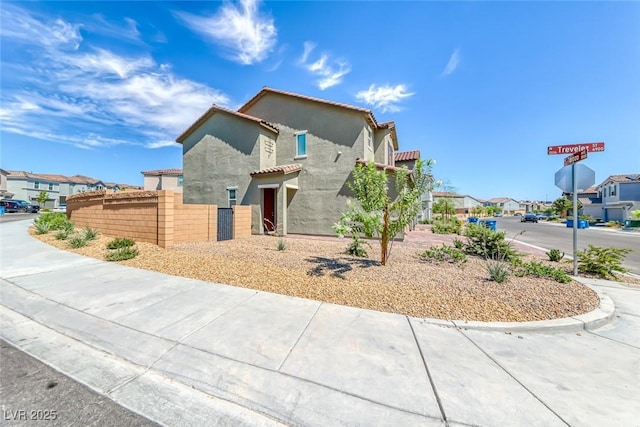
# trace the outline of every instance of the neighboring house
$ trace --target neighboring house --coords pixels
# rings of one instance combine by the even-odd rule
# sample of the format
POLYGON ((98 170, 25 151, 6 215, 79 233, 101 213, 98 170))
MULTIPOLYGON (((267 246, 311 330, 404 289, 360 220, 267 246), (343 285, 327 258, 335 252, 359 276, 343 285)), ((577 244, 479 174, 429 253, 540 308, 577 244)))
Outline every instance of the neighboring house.
POLYGON ((617 175, 611 175, 597 186, 597 199, 601 199, 601 216, 604 221, 618 221, 623 222, 629 218, 629 212, 633 210, 640 209, 640 174, 617 175))
MULTIPOLYGON (((580 191, 577 196, 578 200, 582 205, 582 207, 579 211, 579 215, 587 215, 596 218, 603 218, 602 203, 602 198, 598 196, 598 187, 591 187, 586 190, 580 191)), ((562 196, 572 201, 572 193, 563 192, 562 196)))
POLYGON ((512 213, 517 212, 520 208, 520 203, 512 198, 502 197, 494 198, 488 200, 484 202, 484 206, 497 206, 501 208, 503 213, 512 213))
POLYGON ((5 198, 5 197, 9 198, 13 196, 13 193, 8 192, 8 182, 7 180, 8 172, 3 169, 0 168, 0 197, 5 198))
POLYGON ((477 199, 471 196, 467 195, 459 194, 451 192, 433 192, 434 203, 441 199, 451 199, 455 205, 456 214, 470 214, 472 209, 479 206, 482 206, 482 203, 477 199))
POLYGON ((89 191, 104 190, 110 190, 117 191, 121 188, 119 184, 111 183, 105 183, 94 178, 80 175, 75 175, 70 177, 56 174, 43 174, 20 171, 8 171, 7 176, 7 188, 9 192, 13 193, 13 198, 24 200, 37 204, 38 197, 43 190, 47 193, 48 199, 42 207, 45 208, 53 208, 62 203, 66 203, 66 198, 70 195, 89 191))
MULTIPOLYGON (((237 205, 252 205, 252 233, 257 234, 273 231, 283 235, 290 233, 331 235, 335 233, 332 227, 340 218, 352 196, 347 184, 351 179, 352 170, 357 163, 375 162, 377 167, 391 174, 396 170, 395 155, 399 146, 394 122, 379 123, 370 110, 349 105, 273 89, 266 87, 236 111, 213 105, 175 140, 183 145, 184 203, 215 204, 222 208, 237 205)), ((408 155, 401 163, 416 161, 408 155)))
POLYGON ((160 170, 141 171, 144 177, 144 190, 171 190, 177 192, 183 192, 183 169, 162 169, 160 170))

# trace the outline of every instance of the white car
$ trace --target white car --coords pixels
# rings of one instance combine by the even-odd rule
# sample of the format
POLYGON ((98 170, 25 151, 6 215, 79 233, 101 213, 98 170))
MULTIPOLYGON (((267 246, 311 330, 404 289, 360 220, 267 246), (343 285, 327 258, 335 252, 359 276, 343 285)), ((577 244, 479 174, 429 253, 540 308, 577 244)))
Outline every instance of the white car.
POLYGON ((59 212, 66 213, 67 204, 59 204, 57 207, 53 208, 53 212, 59 212))

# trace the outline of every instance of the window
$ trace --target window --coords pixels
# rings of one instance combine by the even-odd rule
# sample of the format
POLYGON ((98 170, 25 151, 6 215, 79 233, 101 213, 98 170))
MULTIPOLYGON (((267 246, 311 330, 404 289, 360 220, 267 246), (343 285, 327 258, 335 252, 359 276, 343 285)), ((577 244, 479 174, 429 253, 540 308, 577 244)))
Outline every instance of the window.
POLYGON ((603 192, 604 190, 604 198, 608 197, 607 196, 607 188, 604 188, 603 192))
POLYGON ((296 139, 296 157, 306 157, 307 155, 306 134, 307 136, 306 131, 302 132, 299 132, 294 134, 296 139))
POLYGON ((373 151, 373 147, 371 131, 370 128, 366 127, 365 130, 365 137, 367 144, 368 148, 372 151, 373 151))
POLYGON ((54 185, 53 183, 49 183, 48 186, 49 191, 53 191, 54 189, 54 185))
POLYGON ((34 184, 34 189, 39 189, 40 187, 40 183, 39 181, 35 181, 34 184))
POLYGON ((237 189, 233 188, 229 188, 227 189, 228 193, 228 207, 231 207, 236 205, 237 199, 237 189))
POLYGON ((179 175, 177 181, 177 185, 180 187, 184 186, 183 185, 184 180, 183 175, 179 175))
POLYGON ((616 185, 612 185, 610 188, 610 196, 615 196, 616 194, 616 185))
POLYGON ((394 161, 394 152, 393 147, 391 143, 389 143, 388 146, 388 154, 387 152, 388 158, 388 165, 394 166, 395 162, 394 161))

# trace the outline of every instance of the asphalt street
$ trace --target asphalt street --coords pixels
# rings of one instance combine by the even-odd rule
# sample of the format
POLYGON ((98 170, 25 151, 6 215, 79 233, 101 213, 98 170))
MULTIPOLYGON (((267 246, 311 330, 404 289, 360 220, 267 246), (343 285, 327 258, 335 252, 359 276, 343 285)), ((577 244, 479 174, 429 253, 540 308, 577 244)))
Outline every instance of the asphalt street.
MULTIPOLYGON (((508 239, 514 238, 518 241, 535 245, 547 249, 557 248, 571 256, 573 252, 573 231, 564 224, 550 223, 543 221, 537 223, 521 222, 519 217, 503 217, 497 218, 497 226, 499 230, 504 230, 508 239)), ((640 232, 616 231, 602 227, 590 227, 589 229, 578 229, 578 250, 586 249, 589 244, 606 247, 627 248, 634 250, 626 256, 623 266, 635 274, 640 274, 640 232)))
POLYGON ((35 425, 58 426, 157 426, 157 424, 120 406, 104 395, 96 392, 64 375, 4 341, 0 339, 0 399, 1 405, 0 424, 8 426, 30 426, 35 425))

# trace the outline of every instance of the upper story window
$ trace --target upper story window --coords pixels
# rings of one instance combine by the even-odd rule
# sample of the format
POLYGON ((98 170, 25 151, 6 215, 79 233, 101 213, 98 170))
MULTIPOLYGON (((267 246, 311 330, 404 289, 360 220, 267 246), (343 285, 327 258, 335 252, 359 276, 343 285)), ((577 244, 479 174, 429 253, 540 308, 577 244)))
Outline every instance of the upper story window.
POLYGON ((369 127, 366 127, 365 130, 365 137, 367 145, 368 148, 373 151, 372 133, 369 127))
POLYGON ((54 185, 53 183, 49 183, 48 186, 49 191, 53 191, 54 189, 54 185))
POLYGON ((295 133, 296 145, 296 157, 302 158, 307 156, 307 131, 304 131, 295 133))
POLYGON ((183 186, 184 179, 183 175, 179 175, 177 180, 177 184, 180 188, 181 187, 183 186))
POLYGON ((394 166, 395 164, 394 156, 394 152, 392 143, 388 143, 387 150, 388 151, 387 156, 388 154, 388 165, 394 166))
POLYGON ((34 181, 34 189, 39 189, 40 187, 40 182, 38 181, 34 181))
POLYGON ((603 197, 606 198, 607 196, 607 188, 605 187, 603 191, 603 197))
POLYGON ((228 195, 228 207, 231 207, 236 205, 237 201, 237 189, 235 188, 229 188, 227 189, 228 195))
POLYGON ((615 196, 616 194, 616 186, 615 184, 610 187, 610 196, 615 196))

